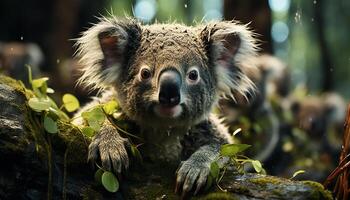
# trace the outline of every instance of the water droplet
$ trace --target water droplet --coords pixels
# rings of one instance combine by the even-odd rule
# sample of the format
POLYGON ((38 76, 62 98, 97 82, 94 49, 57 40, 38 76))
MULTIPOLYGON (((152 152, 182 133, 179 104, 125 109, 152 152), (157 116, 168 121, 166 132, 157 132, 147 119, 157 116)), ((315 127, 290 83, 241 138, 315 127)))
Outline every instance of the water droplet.
POLYGON ((301 21, 301 11, 297 11, 295 14, 295 17, 294 18, 296 23, 300 23, 301 21))
POLYGON ((187 4, 184 4, 184 7, 187 8, 187 4))
POLYGON ((318 2, 315 0, 313 2, 313 4, 316 4, 318 2))
POLYGON ((23 41, 24 37, 22 36, 21 35, 20 40, 23 41))

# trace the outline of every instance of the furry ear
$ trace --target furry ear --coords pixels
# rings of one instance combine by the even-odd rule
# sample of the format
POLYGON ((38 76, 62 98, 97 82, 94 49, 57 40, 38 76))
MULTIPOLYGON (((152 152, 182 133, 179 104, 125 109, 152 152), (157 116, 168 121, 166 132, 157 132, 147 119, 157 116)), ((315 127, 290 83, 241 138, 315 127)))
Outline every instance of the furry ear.
POLYGON ((217 73, 219 93, 225 97, 229 96, 234 99, 234 93, 237 92, 241 94, 245 97, 249 93, 254 90, 254 85, 247 75, 250 71, 254 71, 255 66, 252 58, 256 56, 257 46, 252 32, 249 31, 245 25, 240 25, 234 21, 224 21, 222 22, 212 22, 206 25, 200 32, 200 36, 207 50, 211 64, 214 65, 216 73, 217 73))
POLYGON ((82 75, 79 79, 78 83, 93 89, 103 89, 116 82, 118 79, 122 70, 123 66, 127 64, 128 59, 137 46, 136 44, 140 39, 141 31, 141 27, 135 20, 129 19, 123 21, 115 18, 101 18, 100 22, 94 25, 82 34, 82 37, 78 38, 76 43, 77 49, 76 55, 79 57, 82 68, 82 75))

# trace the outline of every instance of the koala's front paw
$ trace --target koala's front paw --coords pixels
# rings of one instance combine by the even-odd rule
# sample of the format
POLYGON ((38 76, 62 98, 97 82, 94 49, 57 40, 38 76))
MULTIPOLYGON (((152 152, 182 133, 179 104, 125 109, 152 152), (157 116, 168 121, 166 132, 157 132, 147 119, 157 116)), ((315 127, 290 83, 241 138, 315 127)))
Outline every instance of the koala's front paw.
POLYGON ((177 172, 177 175, 175 192, 178 193, 182 190, 182 197, 184 197, 187 193, 193 189, 195 189, 194 195, 195 194, 197 194, 201 188, 205 185, 208 176, 210 172, 210 166, 211 162, 207 159, 198 157, 191 157, 191 158, 181 163, 181 164, 177 172))
POLYGON ((125 146, 130 144, 126 138, 122 138, 114 127, 110 125, 102 127, 99 133, 95 135, 89 147, 88 160, 94 163, 100 158, 103 168, 110 171, 112 170, 116 173, 121 173, 122 169, 127 169, 129 165, 129 160, 125 146))

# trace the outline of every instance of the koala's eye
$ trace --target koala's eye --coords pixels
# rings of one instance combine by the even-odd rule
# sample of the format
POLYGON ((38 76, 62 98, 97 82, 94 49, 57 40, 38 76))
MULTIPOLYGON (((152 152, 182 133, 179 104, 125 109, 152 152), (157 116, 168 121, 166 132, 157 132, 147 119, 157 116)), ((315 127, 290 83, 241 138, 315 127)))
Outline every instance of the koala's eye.
POLYGON ((199 79, 199 74, 198 69, 190 69, 188 73, 187 72, 187 77, 190 82, 193 83, 198 81, 199 79))
POLYGON ((152 74, 151 73, 150 69, 145 67, 146 68, 142 68, 140 72, 140 76, 142 80, 146 80, 150 79, 152 74))

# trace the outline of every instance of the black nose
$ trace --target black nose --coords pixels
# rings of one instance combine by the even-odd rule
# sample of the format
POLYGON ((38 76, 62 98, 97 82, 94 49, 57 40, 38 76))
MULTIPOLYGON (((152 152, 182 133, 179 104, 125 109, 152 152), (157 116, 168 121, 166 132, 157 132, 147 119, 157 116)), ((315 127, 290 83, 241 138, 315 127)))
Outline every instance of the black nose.
POLYGON ((160 90, 159 91, 159 100, 160 104, 167 106, 175 106, 179 104, 180 102, 180 96, 181 80, 181 76, 177 71, 173 70, 166 70, 160 74, 159 81, 160 90))

